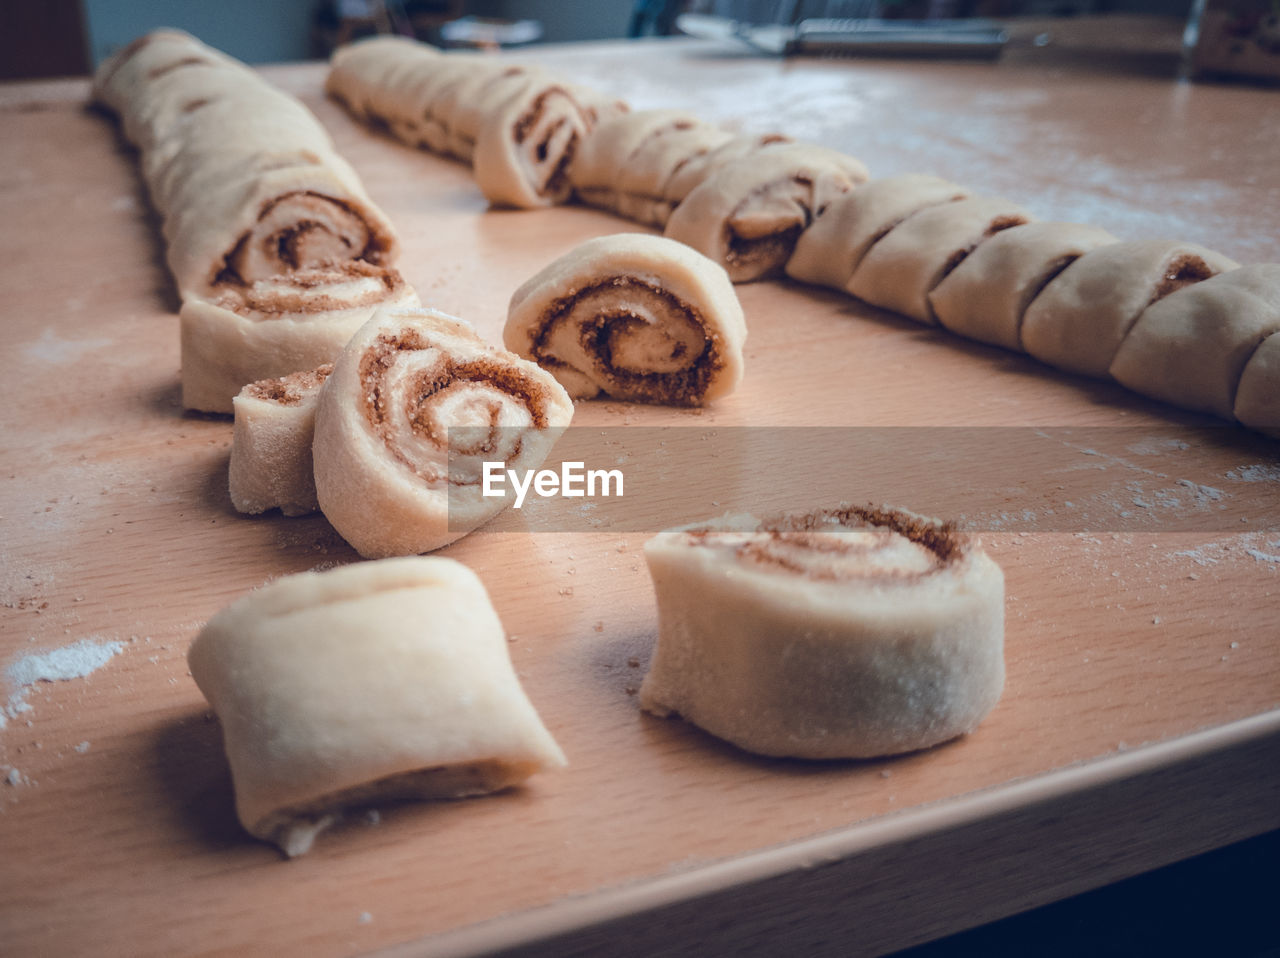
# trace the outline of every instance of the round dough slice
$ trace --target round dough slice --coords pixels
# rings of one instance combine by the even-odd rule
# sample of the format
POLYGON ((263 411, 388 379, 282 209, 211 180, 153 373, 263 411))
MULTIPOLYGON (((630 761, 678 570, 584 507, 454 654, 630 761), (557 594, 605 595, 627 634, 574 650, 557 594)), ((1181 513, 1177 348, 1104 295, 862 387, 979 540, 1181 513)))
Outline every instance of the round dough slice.
POLYGON ((1021 351, 1020 328, 1027 307, 1050 280, 1089 250, 1119 241, 1108 232, 1095 227, 1074 223, 1034 222, 1006 229, 985 240, 929 294, 929 305, 942 326, 964 337, 1021 351))
POLYGON ((375 313, 340 353, 318 403, 313 450, 316 488, 320 508, 338 532, 366 559, 416 554, 438 549, 480 526, 506 506, 514 494, 483 496, 484 462, 500 462, 503 469, 525 471, 538 468, 573 415, 572 401, 551 373, 511 353, 487 345, 466 322, 431 309, 384 308, 375 313))
POLYGON ((692 123, 682 122, 661 129, 640 144, 620 170, 617 181, 619 193, 618 212, 628 218, 649 226, 664 227, 678 201, 667 196, 667 185, 678 170, 733 139, 733 135, 713 125, 701 121, 692 123))
POLYGON ((1025 311, 1021 329, 1021 343, 1027 353, 1062 370, 1104 379, 1124 337, 1145 308, 1174 291, 1239 266, 1235 261, 1198 245, 1160 240, 1148 240, 1105 245, 1086 253, 1048 283, 1025 311))
POLYGON ((247 384, 233 400, 234 419, 229 467, 229 490, 233 506, 242 513, 256 514, 278 507, 286 516, 302 515, 319 509, 314 485, 312 449, 315 415, 320 389, 332 371, 332 364, 324 364, 317 369, 247 384))
POLYGON ((836 198, 798 238, 794 251, 785 268, 787 275, 796 280, 844 290, 868 249, 911 214, 927 207, 966 198, 971 192, 955 184, 930 174, 903 174, 869 181, 836 198))
POLYGON ((1246 365, 1265 339, 1280 330, 1280 263, 1243 266, 1177 290, 1147 308, 1135 322, 1116 353, 1109 372, 1118 382, 1137 392, 1189 409, 1210 412, 1225 418, 1233 418, 1238 388, 1246 365))
POLYGON ((513 295, 504 332, 506 347, 546 368, 575 398, 590 398, 602 393, 615 399, 675 405, 701 405, 733 392, 742 377, 746 327, 741 305, 722 267, 676 241, 645 234, 619 234, 590 240, 554 262, 522 285, 513 295))
POLYGON ((357 261, 347 261, 320 268, 300 270, 244 287, 232 286, 211 300, 192 298, 183 303, 180 314, 180 328, 183 407, 209 412, 231 413, 233 399, 246 384, 312 369, 335 358, 350 338, 382 305, 413 306, 419 299, 396 270, 357 261))
POLYGON ((239 820, 251 835, 278 844, 289 857, 307 852, 317 834, 337 820, 343 809, 382 802, 482 795, 519 784, 537 772, 566 765, 565 758, 520 685, 511 663, 503 629, 481 581, 470 570, 452 559, 415 557, 352 565, 324 572, 306 572, 279 579, 217 612, 195 639, 187 655, 191 674, 221 722, 239 820))
POLYGON ((1004 199, 976 196, 926 207, 907 217, 868 250, 848 283, 847 291, 863 301, 902 314, 925 324, 937 324, 928 301, 929 293, 986 239, 1002 230, 1030 222, 1033 216, 1022 208, 1004 199))
POLYGON ((867 179, 866 168, 856 159, 825 148, 802 144, 784 144, 757 151, 727 163, 691 190, 670 215, 664 235, 687 244, 725 267, 734 283, 766 278, 781 272, 803 230, 837 197, 867 179))
POLYGON ((866 758, 926 748, 972 731, 997 703, 1003 689, 1003 574, 975 540, 937 521, 888 507, 845 507, 763 521, 743 515, 661 533, 644 547, 658 603, 658 642, 640 693, 641 707, 659 716, 674 714, 750 752, 811 759, 866 758))

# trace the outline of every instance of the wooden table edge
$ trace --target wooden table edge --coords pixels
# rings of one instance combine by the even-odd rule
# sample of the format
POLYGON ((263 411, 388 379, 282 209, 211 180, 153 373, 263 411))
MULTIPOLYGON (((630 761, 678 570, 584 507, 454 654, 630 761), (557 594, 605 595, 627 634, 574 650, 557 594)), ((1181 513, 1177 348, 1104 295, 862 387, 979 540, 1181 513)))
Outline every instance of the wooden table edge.
POLYGON ((965 930, 1280 828, 1280 708, 1241 720, 879 818, 811 838, 491 920, 374 952, 379 958, 609 954, 613 956, 732 954, 818 954, 825 946, 845 954, 881 954, 965 930))

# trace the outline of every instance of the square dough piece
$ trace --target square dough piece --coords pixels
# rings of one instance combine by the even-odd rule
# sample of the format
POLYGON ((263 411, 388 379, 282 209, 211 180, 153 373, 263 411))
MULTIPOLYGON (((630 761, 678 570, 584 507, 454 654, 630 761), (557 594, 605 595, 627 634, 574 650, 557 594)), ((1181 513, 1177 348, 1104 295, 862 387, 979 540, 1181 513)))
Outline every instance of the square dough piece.
POLYGON ((308 851, 317 833, 335 821, 343 807, 385 800, 464 797, 514 786, 538 771, 565 765, 565 758, 522 690, 511 663, 503 629, 479 579, 461 563, 441 557, 411 557, 287 576, 237 601, 213 617, 192 644, 188 657, 191 674, 221 720, 240 822, 253 836, 277 843, 291 857, 308 851))

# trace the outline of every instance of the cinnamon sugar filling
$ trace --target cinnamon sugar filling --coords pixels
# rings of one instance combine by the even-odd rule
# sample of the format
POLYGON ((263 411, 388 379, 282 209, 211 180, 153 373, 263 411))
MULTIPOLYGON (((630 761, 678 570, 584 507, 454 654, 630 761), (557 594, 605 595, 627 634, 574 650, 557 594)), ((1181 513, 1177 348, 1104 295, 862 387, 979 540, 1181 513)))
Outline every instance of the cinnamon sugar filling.
POLYGON ((1216 272, 1200 257, 1193 254, 1183 254, 1175 257, 1166 265, 1160 280, 1157 284, 1147 304, 1149 306, 1173 292, 1212 277, 1216 272))
POLYGON ((548 341, 561 323, 577 324, 577 339, 584 353, 594 359, 593 372, 608 385, 605 391, 612 397, 628 400, 683 405, 699 405, 713 377, 723 368, 724 362, 717 338, 707 332, 707 323, 699 311, 668 290, 636 277, 619 275, 602 279, 554 302, 531 347, 532 357, 547 369, 568 366, 549 351, 548 341), (651 327, 646 312, 674 323, 684 323, 702 333, 703 349, 694 356, 679 340, 672 339, 669 360, 688 364, 674 371, 642 371, 615 366, 614 347, 628 331, 651 327), (588 307, 589 315, 580 318, 574 315, 593 299, 603 299, 609 306, 598 310, 588 307))
POLYGON ((326 363, 313 370, 295 372, 283 377, 263 380, 252 383, 244 387, 244 392, 251 398, 274 403, 283 406, 296 406, 301 404, 305 395, 321 386, 332 372, 334 367, 332 363, 326 363))
MULTIPOLYGON (((970 535, 959 532, 953 523, 939 523, 898 510, 869 506, 821 510, 804 514, 779 516, 763 521, 754 533, 746 533, 746 541, 734 545, 734 553, 740 560, 823 581, 888 580, 908 582, 933 575, 961 561, 976 544, 970 535), (899 544, 915 546, 924 568, 877 566, 874 558, 899 544), (870 532, 857 538, 839 535, 848 532, 870 532)), ((715 548, 718 536, 735 536, 731 533, 705 527, 687 533, 692 544, 715 548)))
POLYGON ((313 218, 301 212, 289 224, 266 235, 259 235, 256 229, 246 229, 226 255, 213 280, 213 285, 245 286, 261 277, 247 275, 250 250, 253 245, 265 255, 266 260, 278 264, 277 275, 320 265, 335 257, 327 250, 328 255, 312 260, 307 248, 317 237, 336 242, 346 252, 340 259, 361 260, 374 264, 382 263, 389 248, 389 239, 378 234, 351 203, 310 190, 299 190, 285 193, 264 203, 256 218, 259 225, 281 204, 289 202, 317 215, 313 218), (337 229, 330 221, 336 219, 337 229))
MULTIPOLYGON (((411 377, 409 389, 396 393, 387 390, 383 381, 404 353, 434 348, 434 344, 418 330, 382 333, 362 356, 359 365, 362 411, 370 426, 395 459, 419 477, 430 482, 445 480, 455 485, 472 485, 479 479, 464 479, 429 468, 410 459, 396 440, 392 415, 397 403, 414 432, 442 450, 449 449, 448 424, 439 422, 432 414, 432 401, 448 391, 473 385, 487 386, 518 401, 529 413, 533 430, 545 429, 549 425, 546 410, 550 399, 547 389, 517 367, 496 357, 482 356, 461 361, 445 356, 432 366, 418 371, 411 377)), ((500 397, 481 395, 489 417, 489 438, 452 451, 475 455, 497 449, 492 433, 497 429, 501 407, 500 397)), ((509 455, 518 456, 523 445, 517 440, 509 455)))

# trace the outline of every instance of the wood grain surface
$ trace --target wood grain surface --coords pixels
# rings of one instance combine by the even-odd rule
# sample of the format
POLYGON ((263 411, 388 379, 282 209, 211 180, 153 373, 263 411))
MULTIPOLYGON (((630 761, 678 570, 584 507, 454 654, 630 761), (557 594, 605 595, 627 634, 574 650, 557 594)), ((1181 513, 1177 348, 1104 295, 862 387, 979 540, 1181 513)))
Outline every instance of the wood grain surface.
MULTIPOLYGON (((656 631, 642 532, 479 531, 443 551, 479 572, 506 626, 518 674, 572 764, 502 796, 357 813, 293 862, 238 828, 217 726, 185 669, 186 645, 210 614, 271 577, 357 560, 322 517, 238 516, 226 488, 230 420, 181 412, 176 299, 134 160, 110 120, 83 108, 84 81, 0 86, 0 254, 3 433, 0 490, 0 665, 87 640, 122 650, 87 677, 2 688, 9 714, 0 736, 0 947, 7 954, 468 954, 504 948, 560 954, 767 953, 790 934, 809 954, 881 952, 945 934, 1280 826, 1280 450, 1275 443, 1144 399, 788 282, 739 287, 750 330, 745 381, 738 393, 702 412, 582 402, 574 424, 589 427, 1042 427, 1114 430, 1124 450, 1068 449, 1064 472, 1088 473, 1099 499, 1154 518, 1145 525, 1039 526, 1046 473, 1031 462, 1003 520, 988 514, 983 539, 1006 572, 1008 686, 1001 703, 974 735, 931 751, 873 763, 802 763, 752 758, 682 724, 641 714, 635 695, 656 631)), ((1280 124, 1275 90, 1184 84, 1118 58, 1011 56, 999 64, 765 59, 711 43, 675 41, 545 48, 504 55, 536 60, 643 106, 677 105, 743 130, 777 129, 859 155, 876 176, 927 171, 1024 204, 1041 217, 1094 223, 1122 237, 1196 240, 1244 262, 1280 262, 1280 124)), ((411 150, 357 125, 322 95, 320 64, 265 69, 315 110, 403 236, 402 270, 428 303, 466 318, 496 342, 515 286, 584 238, 636 227, 582 207, 526 212, 489 211, 464 166, 411 150)), ((870 499, 948 463, 878 460, 880 489, 847 488, 847 499, 870 499)), ((764 467, 804 488, 806 464, 768 461, 764 467)), ((985 483, 972 464, 956 464, 956 483, 985 483)))

